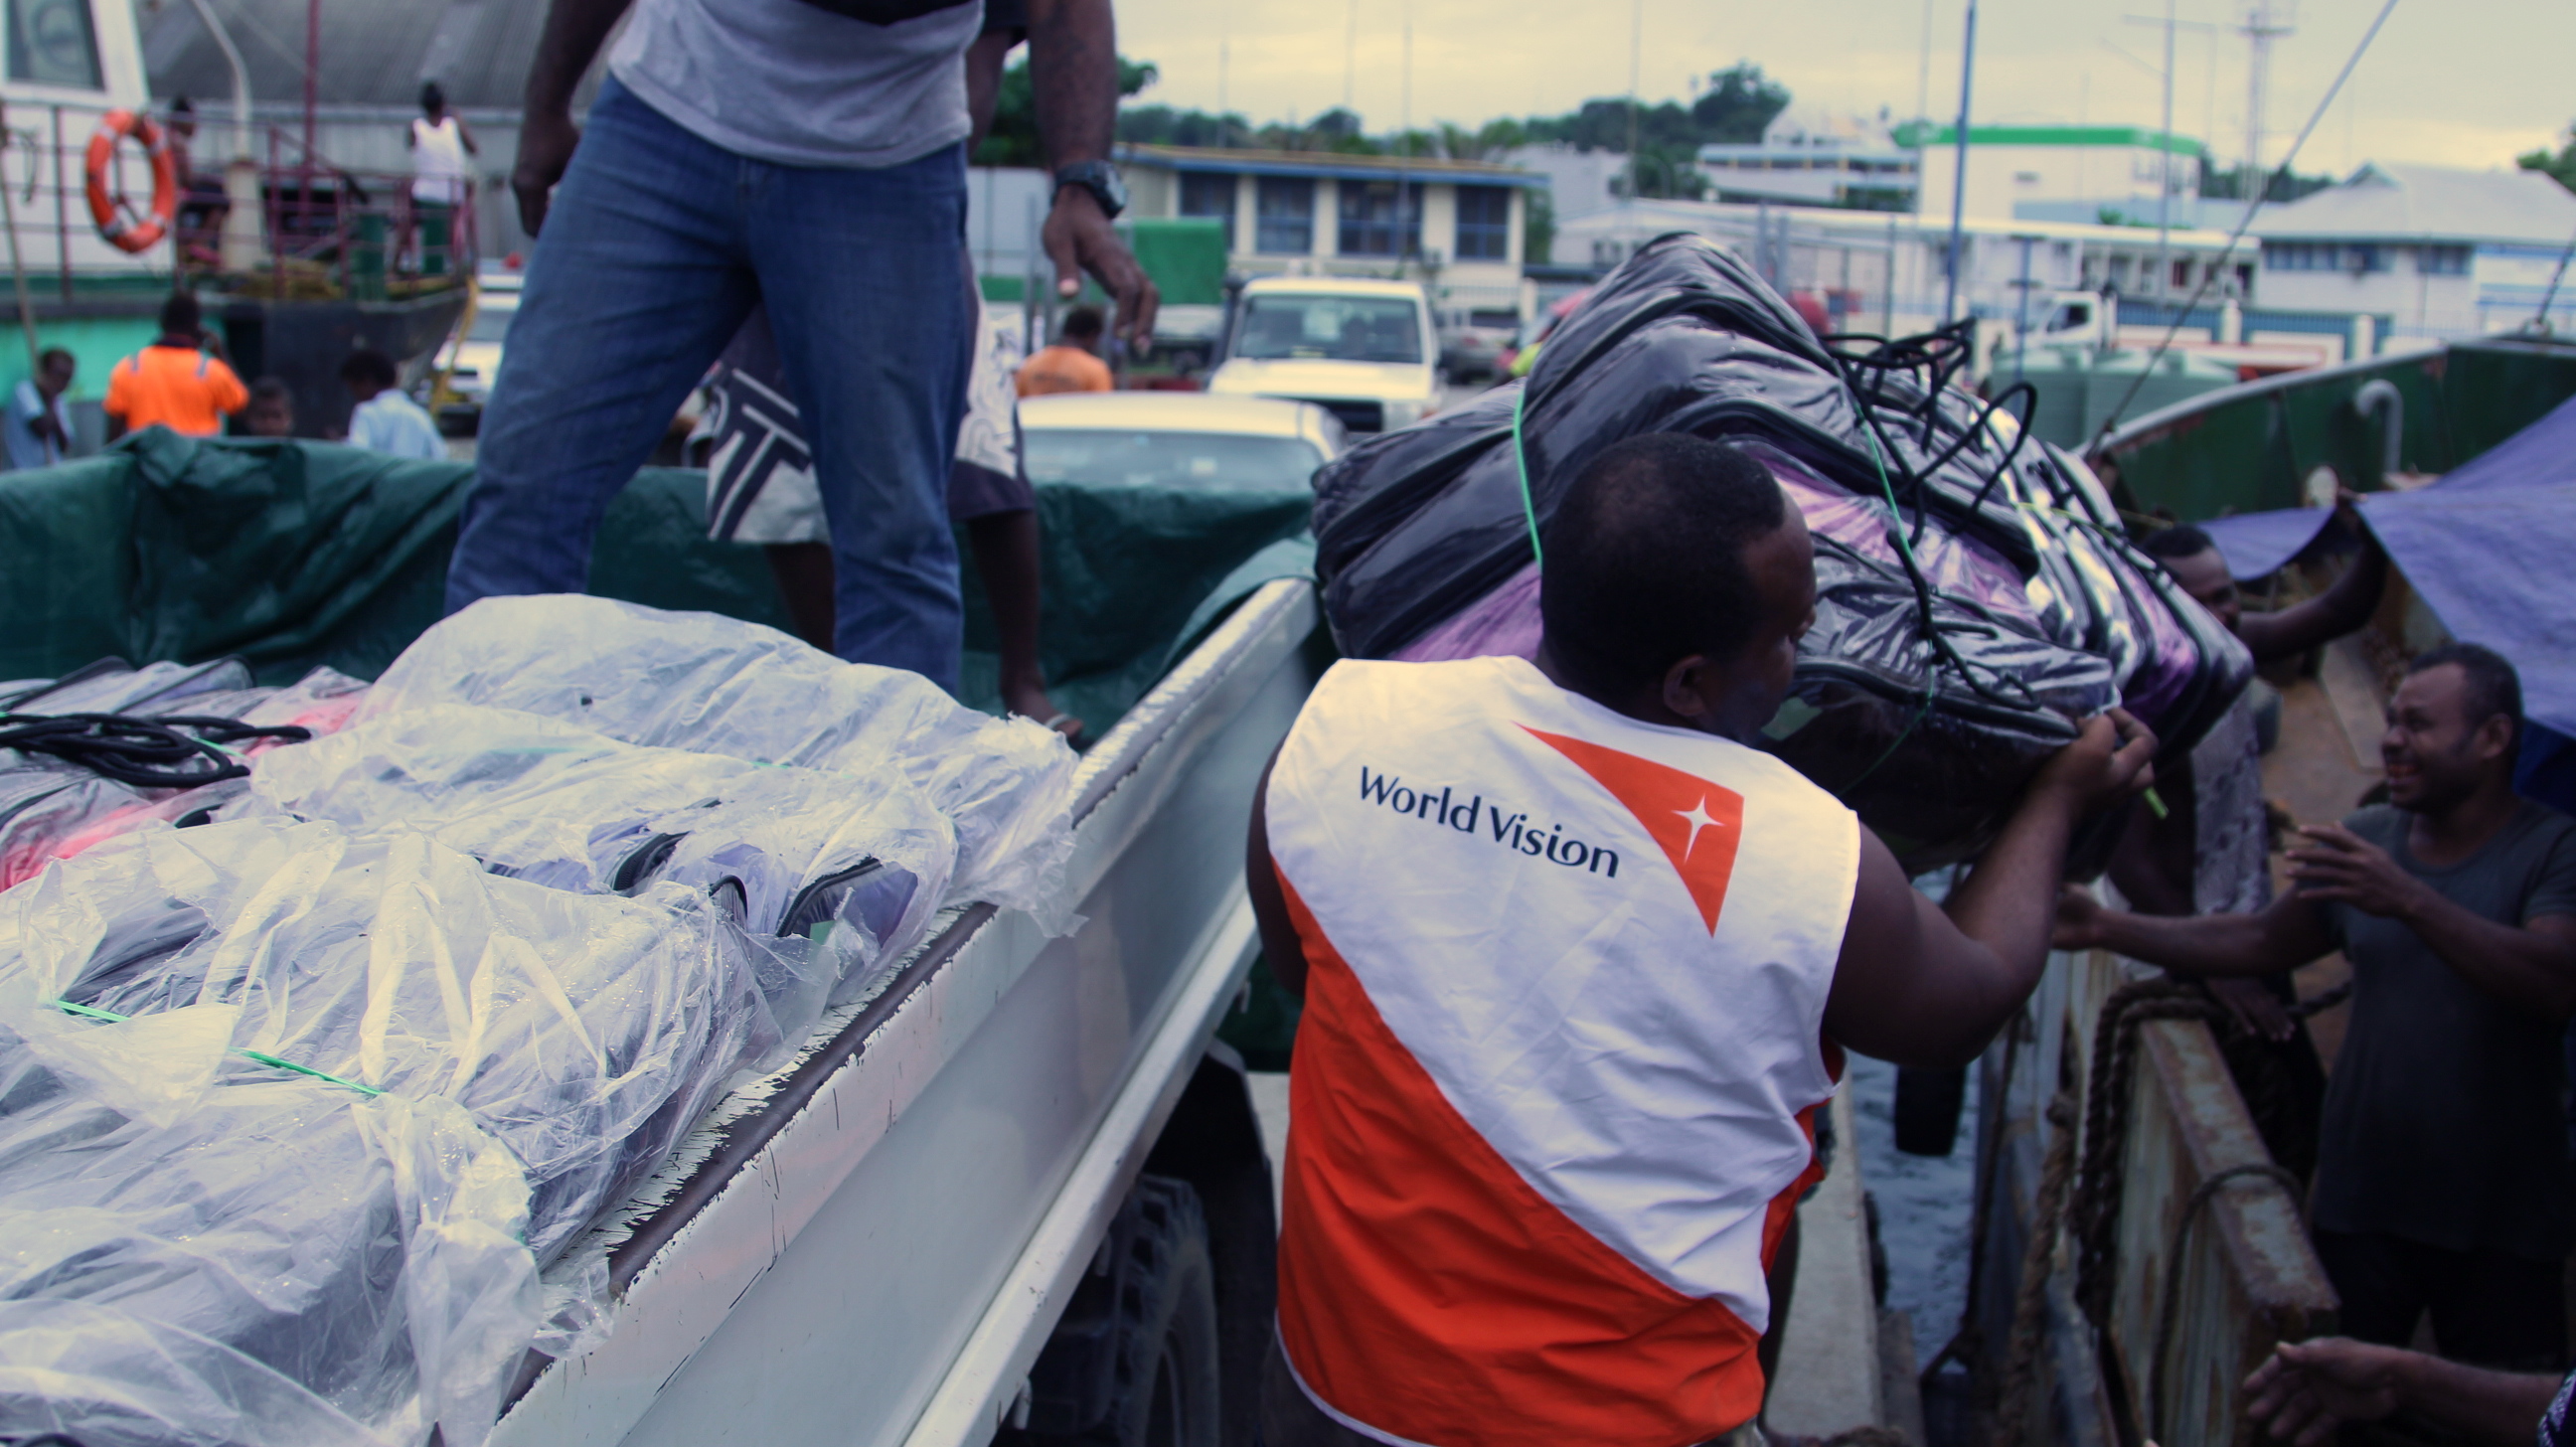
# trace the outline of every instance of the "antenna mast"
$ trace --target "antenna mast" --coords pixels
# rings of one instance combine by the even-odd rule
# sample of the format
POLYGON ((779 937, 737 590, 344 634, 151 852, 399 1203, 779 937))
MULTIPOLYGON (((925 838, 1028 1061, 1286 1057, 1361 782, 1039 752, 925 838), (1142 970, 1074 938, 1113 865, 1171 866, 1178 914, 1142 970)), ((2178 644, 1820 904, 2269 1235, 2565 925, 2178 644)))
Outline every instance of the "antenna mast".
MULTIPOLYGON (((2252 187, 2264 187, 2263 150, 2270 53, 2273 40, 2295 33, 2296 0, 2249 0, 2240 30, 2249 41, 2248 102, 2246 117, 2246 166, 2252 187)), ((2244 199, 2261 200, 2260 193, 2244 199)))

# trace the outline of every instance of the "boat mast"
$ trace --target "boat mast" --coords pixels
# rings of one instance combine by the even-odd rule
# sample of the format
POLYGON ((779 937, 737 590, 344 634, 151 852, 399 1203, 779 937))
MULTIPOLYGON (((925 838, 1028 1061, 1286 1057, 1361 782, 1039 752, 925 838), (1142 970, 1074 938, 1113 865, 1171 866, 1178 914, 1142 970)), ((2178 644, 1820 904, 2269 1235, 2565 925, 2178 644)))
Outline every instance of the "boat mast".
POLYGON ((1977 15, 1977 0, 1967 0, 1961 76, 1960 102, 1955 131, 1955 168, 1952 211, 1947 246, 1947 272, 1942 318, 1944 325, 1956 319, 1964 207, 1964 194, 1969 156, 1969 128, 1971 108, 1973 64, 1977 15))

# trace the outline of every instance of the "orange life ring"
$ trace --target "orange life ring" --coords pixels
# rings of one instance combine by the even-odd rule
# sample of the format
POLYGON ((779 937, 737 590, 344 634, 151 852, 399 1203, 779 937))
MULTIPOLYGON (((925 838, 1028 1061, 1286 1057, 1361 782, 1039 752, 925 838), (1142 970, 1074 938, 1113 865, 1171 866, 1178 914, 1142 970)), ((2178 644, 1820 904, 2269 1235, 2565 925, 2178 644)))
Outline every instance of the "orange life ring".
POLYGON ((87 201, 95 224, 104 239, 129 254, 145 251, 167 235, 175 220, 180 199, 174 156, 166 145, 162 129, 146 114, 121 108, 108 111, 88 142, 85 163, 87 201), (148 214, 137 215, 131 201, 111 187, 117 144, 129 136, 143 146, 152 164, 153 188, 148 214))

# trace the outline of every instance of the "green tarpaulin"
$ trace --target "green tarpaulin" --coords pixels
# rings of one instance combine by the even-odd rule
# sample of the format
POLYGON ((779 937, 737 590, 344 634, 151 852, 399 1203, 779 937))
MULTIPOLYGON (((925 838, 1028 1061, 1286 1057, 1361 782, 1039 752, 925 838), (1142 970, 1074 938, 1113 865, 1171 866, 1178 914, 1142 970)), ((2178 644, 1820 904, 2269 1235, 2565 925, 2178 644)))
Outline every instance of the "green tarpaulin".
MULTIPOLYGON (((0 679, 53 677, 110 654, 135 662, 241 656, 264 683, 286 683, 318 664, 371 679, 440 615, 446 567, 473 469, 465 463, 406 461, 325 443, 185 439, 156 428, 89 460, 0 479, 0 679)), ((1045 485, 1039 489, 1046 578, 1042 655, 1057 703, 1103 730, 1165 669, 1174 650, 1262 580, 1306 572, 1307 495, 1045 485)), ((595 547, 590 592, 661 608, 715 612, 785 629, 789 621, 759 548, 705 539, 703 473, 647 468, 611 505, 595 547)), ((995 708, 992 621, 968 564, 967 701, 995 708)))

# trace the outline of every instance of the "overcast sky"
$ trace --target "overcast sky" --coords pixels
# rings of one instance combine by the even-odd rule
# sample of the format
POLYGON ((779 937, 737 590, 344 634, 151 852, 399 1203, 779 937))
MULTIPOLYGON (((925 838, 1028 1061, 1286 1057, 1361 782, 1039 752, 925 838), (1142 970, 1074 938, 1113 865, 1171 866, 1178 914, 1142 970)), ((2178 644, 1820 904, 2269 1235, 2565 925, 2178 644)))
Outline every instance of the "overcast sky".
MULTIPOLYGON (((1258 121, 1309 117, 1350 97, 1372 129, 1394 129, 1406 109, 1405 24, 1412 19, 1411 116, 1414 124, 1566 111, 1588 97, 1625 95, 1630 87, 1632 12, 1640 18, 1639 89, 1647 99, 1687 99, 1690 80, 1746 57, 1791 87, 1800 109, 1911 115, 1923 88, 1925 0, 1635 0, 1637 11, 1617 0, 1118 0, 1121 53, 1158 63, 1164 79, 1140 99, 1213 110, 1220 101, 1258 121)), ((2568 0, 2403 0, 2300 157, 2300 170, 2344 172, 2366 158, 2487 168, 2550 141, 2576 117, 2576 4, 2568 0)), ((2164 32, 2161 0, 1980 0, 1974 119, 1981 123, 2158 124, 2164 32), (2126 23, 2126 14, 2154 14, 2156 25, 2126 23)), ((2305 0, 2295 5, 2296 33, 2274 43, 2265 160, 2275 164, 2369 24, 2379 0, 2305 0)), ((2243 155, 2249 45, 2239 32, 2176 31, 2175 130, 2214 138, 2222 162, 2243 155)), ((1964 0, 1931 0, 1930 113, 1945 118, 1956 112, 1964 0)), ((2234 27, 2243 1, 2175 0, 2179 19, 2234 27)))

